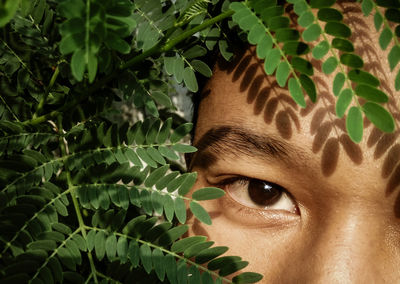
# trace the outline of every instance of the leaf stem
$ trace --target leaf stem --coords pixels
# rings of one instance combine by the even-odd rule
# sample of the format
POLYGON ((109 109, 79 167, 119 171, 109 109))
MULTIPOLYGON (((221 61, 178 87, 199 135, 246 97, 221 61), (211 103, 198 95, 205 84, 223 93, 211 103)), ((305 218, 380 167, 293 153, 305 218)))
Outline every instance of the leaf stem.
MULTIPOLYGON (((71 174, 70 173, 66 166, 65 169, 67 179, 68 187, 70 190, 70 195, 73 202, 74 207, 77 217, 79 225, 79 230, 81 231, 82 235, 85 240, 87 239, 86 227, 80 209, 79 203, 76 197, 75 188, 72 182, 71 174)), ((65 139, 62 135, 63 135, 62 122, 62 117, 61 114, 58 118, 58 130, 60 135, 59 140, 60 138, 60 147, 62 155, 64 156, 68 155, 67 150, 67 143, 65 139)), ((94 264, 93 258, 90 251, 87 253, 93 277, 94 282, 98 284, 97 274, 96 276, 97 271, 94 264)))
POLYGON ((50 92, 56 81, 59 74, 59 66, 57 66, 51 78, 48 86, 46 87, 44 96, 42 98, 34 115, 33 114, 33 118, 36 118, 42 111, 47 99, 50 92))
POLYGON ((16 121, 20 122, 20 121, 9 105, 7 103, 1 94, 0 93, 0 98, 3 103, 6 107, 8 111, 9 111, 16 121))

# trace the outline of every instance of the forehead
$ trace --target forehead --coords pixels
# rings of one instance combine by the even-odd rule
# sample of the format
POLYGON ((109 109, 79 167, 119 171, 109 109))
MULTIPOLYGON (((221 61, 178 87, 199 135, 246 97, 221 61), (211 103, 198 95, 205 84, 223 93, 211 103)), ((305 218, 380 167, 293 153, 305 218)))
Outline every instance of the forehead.
MULTIPOLYGON (((259 134, 271 135, 291 144, 308 153, 318 163, 321 176, 335 179, 339 176, 356 174, 368 176, 372 181, 380 183, 385 186, 387 192, 393 191, 400 183, 400 143, 398 126, 395 133, 383 133, 372 125, 368 120, 364 119, 364 137, 360 144, 353 143, 346 133, 345 118, 340 119, 336 116, 335 105, 337 98, 332 93, 332 84, 335 72, 330 76, 323 74, 320 63, 310 59, 314 66, 314 74, 312 78, 316 84, 318 96, 317 103, 313 103, 306 97, 307 107, 303 109, 296 105, 286 88, 279 87, 274 76, 266 76, 263 70, 263 62, 257 59, 254 48, 248 48, 231 63, 227 64, 220 62, 216 65, 213 76, 203 91, 196 128, 195 143, 210 129, 226 125, 249 129, 259 134)), ((368 71, 380 79, 382 88, 390 97, 387 107, 395 117, 397 126, 399 121, 398 93, 393 88, 395 73, 390 71, 387 61, 387 52, 380 49, 377 40, 379 35, 373 26, 373 19, 364 19, 358 5, 348 3, 337 7, 345 13, 345 21, 353 31, 352 41, 357 52, 364 60, 364 70, 368 71)))

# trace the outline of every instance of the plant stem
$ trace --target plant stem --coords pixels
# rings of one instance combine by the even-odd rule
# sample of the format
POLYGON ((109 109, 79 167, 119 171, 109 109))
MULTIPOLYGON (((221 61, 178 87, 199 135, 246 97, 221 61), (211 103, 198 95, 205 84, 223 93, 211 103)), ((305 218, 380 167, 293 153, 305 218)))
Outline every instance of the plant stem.
POLYGON ((42 111, 47 99, 50 92, 56 81, 59 74, 59 66, 57 66, 50 80, 49 84, 46 88, 45 93, 41 100, 35 113, 32 118, 36 118, 42 111))
MULTIPOLYGON (((213 18, 212 18, 197 26, 184 32, 176 37, 170 40, 164 38, 157 44, 153 47, 146 51, 134 57, 123 64, 117 69, 120 71, 125 70, 140 63, 145 59, 149 57, 161 54, 170 50, 178 44, 194 34, 220 21, 231 16, 234 12, 231 10, 229 10, 213 18)), ((104 77, 89 88, 86 93, 81 95, 59 109, 46 114, 35 118, 35 117, 30 120, 24 121, 24 124, 32 124, 34 125, 39 124, 51 118, 55 117, 62 112, 70 109, 91 95, 92 93, 101 88, 112 80, 120 75, 121 72, 115 72, 111 74, 104 77)))
MULTIPOLYGON (((82 215, 78 201, 76 197, 75 188, 72 182, 71 175, 68 169, 66 168, 65 168, 68 185, 68 187, 70 190, 70 195, 73 202, 74 207, 77 217, 79 225, 79 229, 82 233, 83 238, 86 240, 87 238, 86 228, 82 215)), ((60 144, 61 152, 63 156, 67 156, 68 155, 66 145, 66 141, 62 135, 62 115, 58 116, 58 130, 60 135, 59 140, 60 138, 60 144)), ((97 273, 91 253, 92 252, 87 253, 92 273, 94 282, 98 284, 97 276, 96 272, 97 273)))
POLYGON ((0 93, 0 98, 4 105, 5 105, 7 109, 12 115, 16 121, 20 122, 20 121, 16 115, 10 107, 5 100, 1 95, 0 93))

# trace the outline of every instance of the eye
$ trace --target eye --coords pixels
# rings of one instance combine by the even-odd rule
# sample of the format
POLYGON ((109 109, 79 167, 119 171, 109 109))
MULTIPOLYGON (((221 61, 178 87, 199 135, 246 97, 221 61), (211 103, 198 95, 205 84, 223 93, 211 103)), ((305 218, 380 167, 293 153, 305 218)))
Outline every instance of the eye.
POLYGON ((282 187, 276 184, 270 182, 257 179, 253 179, 240 177, 223 182, 222 187, 235 201, 247 207, 268 210, 284 210, 293 213, 297 213, 297 206, 288 192, 282 187))

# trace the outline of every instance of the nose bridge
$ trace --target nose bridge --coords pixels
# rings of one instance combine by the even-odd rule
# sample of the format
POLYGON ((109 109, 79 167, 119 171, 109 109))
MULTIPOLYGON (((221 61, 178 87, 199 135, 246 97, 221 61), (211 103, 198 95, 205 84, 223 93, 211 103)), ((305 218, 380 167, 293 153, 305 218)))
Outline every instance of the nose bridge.
POLYGON ((311 235, 309 239, 311 240, 306 249, 302 252, 302 256, 304 265, 304 269, 301 273, 308 283, 377 283, 382 282, 382 278, 384 274, 385 256, 384 233, 381 229, 382 221, 377 216, 373 216, 368 212, 362 211, 358 214, 354 214, 354 210, 342 211, 337 211, 326 216, 322 216, 323 220, 318 228, 312 228, 306 233, 311 235))

